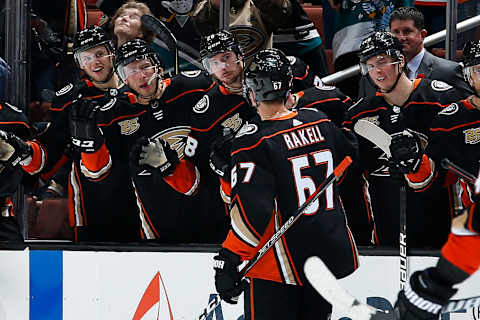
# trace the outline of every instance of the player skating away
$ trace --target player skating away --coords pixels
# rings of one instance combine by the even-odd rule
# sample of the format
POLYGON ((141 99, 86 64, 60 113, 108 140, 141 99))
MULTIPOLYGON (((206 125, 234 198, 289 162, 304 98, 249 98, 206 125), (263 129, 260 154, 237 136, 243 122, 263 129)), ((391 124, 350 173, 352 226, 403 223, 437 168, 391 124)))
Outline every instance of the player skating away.
MULTIPOLYGON (((399 293, 396 306, 402 319, 410 320, 438 318, 441 306, 445 305, 457 290, 453 286, 465 280, 480 267, 480 213, 479 209, 480 191, 480 177, 476 181, 477 188, 472 184, 462 181, 464 189, 462 198, 465 206, 464 212, 453 220, 450 234, 448 240, 441 250, 442 254, 436 266, 425 270, 416 272, 411 276, 409 285, 406 290, 399 293)), ((442 159, 446 158, 471 173, 477 173, 480 167, 480 147, 479 143, 480 119, 480 41, 471 41, 466 43, 463 53, 463 72, 466 80, 475 91, 474 95, 451 105, 440 112, 432 124, 430 130, 430 142, 423 159, 421 168, 418 173, 409 175, 409 183, 420 188, 427 188, 437 184, 452 183, 448 173, 440 165, 442 159)))
POLYGON ((231 228, 214 263, 216 288, 222 299, 233 304, 245 288, 245 319, 327 319, 332 308, 310 287, 303 274, 302 267, 306 258, 313 254, 321 255, 339 278, 352 273, 358 266, 356 247, 347 226, 336 184, 330 186, 321 197, 308 208, 300 219, 246 275, 250 280, 249 286, 239 278, 237 267, 242 261, 250 259, 263 244, 287 220, 345 156, 350 155, 355 159, 356 149, 355 137, 339 129, 321 112, 307 108, 289 111, 284 104, 290 93, 292 74, 284 55, 275 50, 263 50, 255 55, 251 64, 245 72, 245 88, 252 105, 256 106, 259 117, 244 125, 233 140, 232 199, 230 211, 231 228))
POLYGON ((133 105, 125 104, 125 108, 144 110, 132 119, 123 119, 124 110, 119 108, 102 111, 102 120, 98 125, 108 138, 117 142, 101 152, 96 154, 98 158, 106 158, 109 154, 116 155, 117 165, 122 167, 127 175, 129 171, 132 177, 141 224, 142 238, 151 240, 157 239, 163 242, 195 241, 200 243, 203 239, 202 219, 191 203, 191 196, 195 194, 200 178, 198 171, 191 163, 183 159, 186 138, 190 131, 190 111, 195 102, 213 86, 212 79, 199 71, 184 73, 170 79, 162 79, 162 64, 160 58, 152 48, 142 40, 137 39, 125 43, 118 50, 115 61, 115 67, 122 81, 127 84, 135 94, 137 98, 133 105))
MULTIPOLYGON (((462 93, 441 81, 425 79, 408 80, 404 72, 405 60, 399 40, 388 32, 376 32, 362 42, 360 50, 361 69, 379 89, 376 95, 362 99, 349 110, 344 126, 352 128, 358 120, 365 119, 376 124, 392 135, 393 156, 394 162, 387 157, 385 153, 363 138, 359 138, 361 159, 360 166, 364 177, 368 182, 368 193, 364 199, 370 199, 374 214, 376 240, 381 245, 398 245, 399 234, 398 227, 400 204, 399 196, 400 185, 391 175, 391 163, 396 172, 407 172, 416 171, 420 162, 422 145, 426 144, 429 126, 437 113, 451 103, 465 97, 462 93)), ((441 193, 416 193, 408 188, 406 201, 408 240, 415 247, 440 247, 446 240, 450 224, 450 218, 454 210, 449 200, 456 196, 444 188, 441 193), (434 235, 423 231, 433 227, 436 231, 434 235)))

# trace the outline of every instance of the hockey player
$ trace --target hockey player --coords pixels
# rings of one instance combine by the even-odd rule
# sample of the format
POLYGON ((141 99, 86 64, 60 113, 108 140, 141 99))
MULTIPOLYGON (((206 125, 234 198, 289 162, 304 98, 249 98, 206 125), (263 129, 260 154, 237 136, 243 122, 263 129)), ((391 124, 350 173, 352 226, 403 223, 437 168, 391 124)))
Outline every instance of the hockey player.
POLYGON ((18 108, 6 102, 0 103, 0 241, 23 241, 23 236, 21 232, 11 197, 16 191, 22 179, 24 171, 22 170, 21 165, 28 165, 32 159, 34 143, 25 143, 23 139, 31 139, 35 131, 29 124, 25 114, 18 108))
POLYGON ((397 38, 388 32, 376 32, 362 42, 360 49, 361 70, 379 89, 376 95, 362 99, 349 110, 344 126, 352 128, 358 120, 363 119, 370 121, 379 126, 392 135, 391 153, 392 159, 370 142, 362 138, 360 140, 361 169, 364 177, 368 182, 369 195, 365 195, 365 199, 370 199, 374 215, 375 229, 375 238, 378 244, 393 246, 398 245, 399 233, 398 225, 400 206, 406 205, 407 217, 407 237, 410 245, 414 247, 439 247, 445 242, 454 210, 449 200, 455 199, 455 195, 450 193, 453 189, 444 189, 440 192, 426 193, 416 193, 409 188, 406 193, 407 202, 400 204, 400 186, 399 181, 403 180, 401 173, 416 172, 420 163, 423 147, 427 142, 428 129, 435 115, 444 107, 466 96, 442 81, 423 79, 409 80, 404 73, 405 61, 401 44, 397 38), (435 235, 423 231, 432 227, 436 230, 435 235), (393 174, 397 177, 400 179, 392 179, 393 174))
MULTIPOLYGON (((137 39, 124 43, 118 50, 115 61, 115 67, 122 81, 129 86, 136 96, 136 102, 129 108, 143 110, 134 118, 126 122, 122 117, 122 110, 103 110, 102 121, 97 124, 104 132, 108 131, 115 135, 116 143, 96 154, 98 159, 106 158, 111 154, 122 154, 116 159, 128 174, 128 165, 131 172, 141 224, 142 238, 150 240, 159 240, 163 242, 201 242, 209 239, 202 227, 209 224, 204 214, 192 205, 192 196, 196 193, 200 177, 198 171, 192 163, 184 160, 186 138, 190 131, 190 111, 195 102, 213 86, 213 81, 201 71, 182 73, 172 79, 162 79, 162 63, 155 51, 142 40, 137 39)), ((93 172, 103 169, 92 167, 93 172)))
POLYGON ((245 289, 244 309, 245 319, 328 319, 332 308, 306 281, 302 268, 305 259, 312 254, 319 254, 339 278, 349 275, 358 267, 356 247, 347 226, 336 184, 332 185, 304 214, 293 228, 286 233, 278 241, 247 274, 250 283, 240 279, 237 267, 244 260, 251 259, 263 244, 278 230, 342 159, 348 155, 356 159, 356 140, 353 134, 345 135, 322 112, 309 108, 290 111, 285 106, 291 87, 292 77, 291 70, 283 54, 274 50, 262 50, 253 56, 253 61, 245 72, 245 91, 252 105, 256 107, 259 117, 244 125, 233 140, 232 154, 233 160, 232 179, 232 201, 230 206, 231 228, 218 255, 214 256, 215 284, 222 300, 235 304, 241 292, 245 289))
MULTIPOLYGON (((140 239, 140 225, 137 213, 134 192, 128 174, 115 166, 112 170, 116 173, 102 176, 102 172, 89 171, 85 165, 96 151, 115 143, 97 129, 95 115, 99 109, 114 108, 118 96, 123 94, 118 87, 118 79, 113 69, 113 45, 101 28, 95 26, 86 29, 76 34, 73 47, 75 60, 79 68, 85 72, 87 78, 77 83, 68 85, 57 92, 50 110, 52 121, 38 137, 39 143, 34 143, 32 161, 27 165, 23 166, 24 170, 31 174, 42 171, 47 176, 65 162, 65 149, 72 149, 72 162, 68 184, 70 222, 75 231, 75 241, 135 241, 140 239)), ((111 166, 112 158, 103 158, 103 164, 111 166)), ((129 111, 134 114, 134 110, 130 107, 129 111)))
MULTIPOLYGON (((438 319, 441 307, 458 291, 452 286, 465 280, 480 267, 480 208, 479 204, 480 196, 480 176, 473 185, 462 181, 464 189, 463 198, 465 210, 453 220, 451 231, 448 240, 442 249, 442 254, 436 266, 422 271, 418 271, 412 274, 407 288, 399 293, 396 307, 402 320, 438 319)), ((475 94, 465 99, 453 104, 441 111, 435 119, 430 129, 430 142, 423 159, 419 173, 407 175, 410 184, 418 189, 435 187, 435 184, 448 184, 454 181, 440 165, 442 159, 446 158, 471 173, 479 172, 480 147, 478 143, 479 139, 480 119, 480 40, 466 42, 463 52, 463 72, 465 79, 474 90, 475 94)))
MULTIPOLYGON (((199 100, 192 110, 192 131, 187 141, 186 156, 198 166, 202 177, 202 186, 199 192, 206 192, 205 201, 198 205, 205 210, 212 213, 212 219, 218 220, 218 225, 228 226, 228 210, 222 202, 228 203, 230 190, 229 182, 230 160, 230 138, 222 139, 225 131, 237 132, 244 123, 256 115, 255 111, 249 106, 242 93, 242 86, 244 63, 241 49, 235 37, 228 31, 224 30, 202 38, 201 49, 202 64, 216 81, 215 87, 199 100), (223 202, 219 196, 214 202, 209 195, 217 193, 219 189, 223 202), (221 178, 219 185, 217 173, 221 178)), ((343 96, 340 98, 331 96, 333 91, 319 89, 315 92, 309 91, 299 94, 302 98, 294 102, 290 100, 290 106, 300 107, 310 103, 312 107, 319 108, 329 105, 336 116, 341 108, 335 108, 348 98, 343 96)), ((314 86, 314 80, 309 74, 304 64, 298 59, 289 56, 289 65, 298 72, 293 81, 298 87, 304 89, 314 86)), ((217 228, 212 232, 217 232, 219 241, 225 237, 227 228, 221 230, 217 228)), ((275 49, 269 49, 275 52, 280 52, 275 49)))

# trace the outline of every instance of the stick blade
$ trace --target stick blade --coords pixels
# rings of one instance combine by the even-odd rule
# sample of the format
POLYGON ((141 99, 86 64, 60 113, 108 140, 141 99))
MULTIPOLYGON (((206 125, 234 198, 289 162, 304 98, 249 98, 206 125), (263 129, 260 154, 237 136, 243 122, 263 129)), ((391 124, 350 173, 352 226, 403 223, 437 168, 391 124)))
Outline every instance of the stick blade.
POLYGON ((395 315, 395 313, 387 313, 362 303, 348 293, 339 283, 339 282, 320 258, 315 256, 313 256, 308 258, 304 266, 304 271, 307 278, 316 291, 333 306, 334 306, 345 312, 351 318, 357 320, 398 320, 395 315))
POLYGON ((158 19, 153 16, 145 14, 141 18, 141 23, 149 30, 156 34, 158 38, 165 43, 170 51, 174 52, 176 49, 176 45, 177 41, 175 37, 167 26, 162 22, 158 19))
POLYGON ((354 127, 354 131, 359 135, 370 141, 377 146, 386 153, 388 157, 391 157, 390 147, 391 141, 391 136, 381 128, 375 124, 370 121, 363 119, 361 119, 355 123, 354 127))

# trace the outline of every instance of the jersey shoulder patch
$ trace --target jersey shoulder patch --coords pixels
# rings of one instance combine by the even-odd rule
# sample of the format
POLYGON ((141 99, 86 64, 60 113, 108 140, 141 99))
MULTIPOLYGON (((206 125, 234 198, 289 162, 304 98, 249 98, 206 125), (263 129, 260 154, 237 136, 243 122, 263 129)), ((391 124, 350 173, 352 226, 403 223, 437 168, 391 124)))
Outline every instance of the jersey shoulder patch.
POLYGON ((438 114, 441 115, 449 116, 454 114, 459 111, 459 107, 457 103, 453 103, 448 106, 442 109, 438 114))
POLYGON ((438 80, 434 80, 431 82, 431 86, 433 90, 442 92, 445 91, 449 90, 449 89, 453 88, 453 87, 446 83, 442 81, 438 80))
POLYGON ((193 112, 201 114, 204 113, 208 110, 210 103, 208 95, 204 95, 195 105, 193 108, 193 112))
POLYGON ((15 106, 14 106, 7 102, 5 102, 4 105, 8 107, 13 111, 19 113, 23 113, 23 111, 15 106))
POLYGON ((236 135, 235 138, 238 138, 247 135, 251 135, 257 132, 258 130, 258 126, 255 124, 246 122, 239 130, 236 135))
POLYGON ((296 62, 296 57, 292 56, 287 56, 288 61, 289 59, 290 65, 294 65, 296 62))
POLYGON ((335 86, 331 86, 324 84, 320 78, 321 77, 315 76, 314 81, 314 86, 317 88, 321 90, 335 90, 336 88, 335 86))
POLYGON ((56 97, 61 96, 67 93, 73 89, 74 85, 71 83, 70 83, 64 87, 56 92, 56 97))

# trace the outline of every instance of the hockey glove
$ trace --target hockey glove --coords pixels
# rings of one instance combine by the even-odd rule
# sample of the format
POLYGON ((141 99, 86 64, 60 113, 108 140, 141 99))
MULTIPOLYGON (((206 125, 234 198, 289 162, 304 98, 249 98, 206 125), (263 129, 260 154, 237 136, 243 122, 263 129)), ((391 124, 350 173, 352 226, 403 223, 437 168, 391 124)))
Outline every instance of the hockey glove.
POLYGON ((214 258, 215 284, 216 289, 219 294, 221 299, 230 304, 236 304, 240 295, 248 286, 248 281, 240 276, 238 269, 238 266, 241 262, 240 256, 227 249, 222 248, 214 258))
POLYGON ((137 170, 132 168, 138 168, 142 166, 149 166, 158 170, 162 178, 172 174, 179 161, 178 155, 176 151, 172 150, 168 142, 160 138, 153 139, 153 140, 142 137, 134 145, 130 153, 130 165, 132 169, 136 171, 137 170))
POLYGON ((397 302, 394 309, 399 313, 401 320, 430 320, 438 319, 441 309, 457 291, 457 290, 439 280, 435 268, 429 268, 425 270, 413 273, 405 289, 399 292, 397 302))
POLYGON ((92 153, 98 150, 104 142, 103 136, 100 130, 97 126, 97 115, 98 105, 96 101, 86 100, 78 100, 73 102, 70 113, 70 129, 73 148, 80 152, 88 153, 92 153))
POLYGON ((230 182, 231 162, 231 154, 232 142, 234 138, 234 132, 229 128, 224 128, 222 136, 217 137, 210 146, 210 151, 209 162, 210 168, 226 182, 230 182))
POLYGON ((11 167, 15 166, 22 161, 32 156, 33 151, 30 145, 15 135, 11 133, 0 130, 0 161, 3 165, 7 167, 11 167))
POLYGON ((414 173, 418 170, 421 163, 422 156, 423 150, 420 140, 416 134, 409 131, 410 130, 405 130, 402 132, 393 134, 391 143, 390 147, 390 151, 392 156, 392 165, 396 168, 393 168, 403 173, 414 173))

